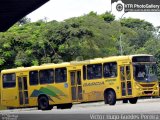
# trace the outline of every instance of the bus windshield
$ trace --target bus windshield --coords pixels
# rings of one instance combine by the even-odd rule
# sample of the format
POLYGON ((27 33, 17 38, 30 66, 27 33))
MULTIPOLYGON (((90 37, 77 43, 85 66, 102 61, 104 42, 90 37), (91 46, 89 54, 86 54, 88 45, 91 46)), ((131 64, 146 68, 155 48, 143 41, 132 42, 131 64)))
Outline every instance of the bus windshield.
POLYGON ((154 64, 148 63, 142 63, 144 64, 140 63, 135 63, 134 65, 133 63, 134 73, 134 79, 139 82, 151 82, 159 80, 157 78, 157 67, 155 63, 154 64))

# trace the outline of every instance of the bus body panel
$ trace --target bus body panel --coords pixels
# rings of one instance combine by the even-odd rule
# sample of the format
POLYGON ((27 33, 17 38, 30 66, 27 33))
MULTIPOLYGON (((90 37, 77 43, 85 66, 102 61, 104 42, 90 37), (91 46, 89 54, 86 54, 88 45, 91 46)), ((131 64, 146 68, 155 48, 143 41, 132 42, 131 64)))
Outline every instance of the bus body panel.
MULTIPOLYGON (((117 56, 105 58, 99 58, 87 61, 65 63, 59 64, 49 64, 38 66, 23 68, 19 68, 7 70, 2 71, 1 80, 2 78, 1 85, 1 103, 6 106, 13 107, 27 107, 38 106, 38 97, 42 95, 46 95, 48 97, 50 105, 57 105, 61 104, 86 102, 104 100, 104 93, 108 90, 113 90, 116 95, 116 99, 122 99, 120 100, 139 97, 146 96, 159 96, 159 90, 158 81, 148 82, 143 81, 141 82, 135 80, 135 69, 132 60, 133 56, 151 56, 149 55, 134 55, 132 56, 117 56), (60 82, 55 82, 55 75, 54 78, 54 83, 41 84, 39 78, 40 80, 40 71, 43 70, 53 69, 54 71, 60 68, 66 68, 66 81, 60 82), (12 73, 16 73, 16 83, 15 87, 7 88, 3 88, 3 75, 11 74, 12 73), (37 71, 38 77, 38 83, 34 85, 30 85, 30 71, 37 71), (107 76, 107 67, 112 68, 112 75, 107 76), (93 77, 91 72, 95 72, 93 77), (97 71, 101 71, 97 73, 97 71)), ((153 64, 148 62, 147 62, 144 64, 153 64)), ((136 62, 140 65, 141 63, 136 62)))

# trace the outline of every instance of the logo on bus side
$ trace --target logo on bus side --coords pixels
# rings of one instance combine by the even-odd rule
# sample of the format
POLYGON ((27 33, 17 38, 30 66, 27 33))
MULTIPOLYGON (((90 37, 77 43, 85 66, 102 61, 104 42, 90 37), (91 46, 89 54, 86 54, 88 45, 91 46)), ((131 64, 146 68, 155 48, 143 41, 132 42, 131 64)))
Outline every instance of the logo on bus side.
POLYGON ((64 83, 64 87, 67 88, 68 88, 68 83, 64 83))
POLYGON ((104 81, 106 82, 110 85, 113 85, 115 83, 116 79, 109 79, 104 81))
POLYGON ((103 80, 102 82, 97 82, 85 83, 84 82, 83 87, 91 86, 104 85, 104 84, 103 80))

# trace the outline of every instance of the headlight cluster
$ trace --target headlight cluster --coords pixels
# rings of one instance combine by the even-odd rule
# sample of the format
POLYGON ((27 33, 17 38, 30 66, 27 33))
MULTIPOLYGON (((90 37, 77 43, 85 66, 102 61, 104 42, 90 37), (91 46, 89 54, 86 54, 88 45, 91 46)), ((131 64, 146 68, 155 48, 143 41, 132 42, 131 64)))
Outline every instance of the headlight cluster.
POLYGON ((135 83, 135 88, 141 91, 142 89, 139 84, 135 83))
POLYGON ((156 90, 159 89, 159 85, 157 84, 155 88, 156 90))

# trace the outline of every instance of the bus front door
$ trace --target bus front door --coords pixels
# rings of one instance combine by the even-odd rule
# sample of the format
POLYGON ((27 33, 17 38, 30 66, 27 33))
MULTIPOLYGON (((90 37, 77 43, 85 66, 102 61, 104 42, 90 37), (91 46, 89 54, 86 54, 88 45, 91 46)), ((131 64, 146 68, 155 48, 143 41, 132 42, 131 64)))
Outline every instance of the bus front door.
POLYGON ((78 102, 82 101, 82 90, 81 75, 81 71, 71 71, 70 74, 71 83, 71 87, 72 101, 74 102, 78 102))
POLYGON ((19 94, 18 92, 19 98, 19 103, 20 107, 24 107, 28 105, 29 104, 28 93, 27 77, 28 76, 18 76, 18 90, 19 94))
POLYGON ((122 65, 124 66, 120 66, 120 71, 121 85, 121 93, 122 97, 125 97, 133 95, 132 94, 132 89, 131 74, 130 65, 122 65))

